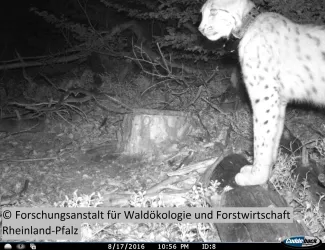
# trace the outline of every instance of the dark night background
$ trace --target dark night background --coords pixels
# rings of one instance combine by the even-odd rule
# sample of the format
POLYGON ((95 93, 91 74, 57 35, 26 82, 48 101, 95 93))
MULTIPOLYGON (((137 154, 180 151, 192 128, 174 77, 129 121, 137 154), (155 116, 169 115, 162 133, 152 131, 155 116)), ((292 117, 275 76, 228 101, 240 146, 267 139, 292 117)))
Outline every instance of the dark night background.
POLYGON ((50 32, 53 27, 37 16, 33 13, 29 11, 29 7, 35 6, 44 7, 46 1, 37 0, 31 1, 21 1, 14 0, 10 1, 2 1, 0 19, 1 30, 0 49, 1 47, 0 58, 1 61, 12 59, 16 57, 15 50, 16 50, 23 56, 35 56, 35 54, 41 54, 45 49, 47 44, 51 37, 50 32))
MULTIPOLYGON (((41 17, 30 11, 30 7, 35 7, 41 11, 45 10, 59 18, 62 14, 76 22, 88 22, 78 5, 73 6, 66 1, 60 0, 56 1, 36 0, 25 1, 13 0, 11 1, 3 1, 0 12, 1 19, 0 30, 1 34, 0 47, 0 61, 8 60, 16 58, 16 50, 23 57, 37 56, 38 55, 58 52, 58 51, 63 49, 66 43, 61 33, 56 30, 55 26, 47 22, 41 17), (83 18, 83 20, 79 20, 71 16, 72 14, 76 14, 83 18)), ((128 20, 123 14, 109 12, 112 23, 123 20, 128 20)), ((95 2, 97 6, 101 6, 103 10, 107 9, 100 1, 87 1, 90 2, 95 2)), ((83 5, 83 1, 79 2, 83 5)))

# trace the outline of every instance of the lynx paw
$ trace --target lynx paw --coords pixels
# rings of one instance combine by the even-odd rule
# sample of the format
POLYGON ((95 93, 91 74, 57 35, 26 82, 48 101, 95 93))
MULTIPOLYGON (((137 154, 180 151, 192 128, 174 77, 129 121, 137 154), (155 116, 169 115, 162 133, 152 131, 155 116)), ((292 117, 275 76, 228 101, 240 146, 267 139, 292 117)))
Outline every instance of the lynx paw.
POLYGON ((262 185, 266 183, 268 181, 269 175, 268 167, 264 166, 255 167, 253 166, 245 166, 241 168, 240 173, 239 173, 235 176, 235 180, 238 185, 243 186, 262 185))
POLYGON ((247 173, 252 172, 252 170, 253 166, 248 166, 250 165, 246 166, 245 166, 240 169, 240 173, 247 173))

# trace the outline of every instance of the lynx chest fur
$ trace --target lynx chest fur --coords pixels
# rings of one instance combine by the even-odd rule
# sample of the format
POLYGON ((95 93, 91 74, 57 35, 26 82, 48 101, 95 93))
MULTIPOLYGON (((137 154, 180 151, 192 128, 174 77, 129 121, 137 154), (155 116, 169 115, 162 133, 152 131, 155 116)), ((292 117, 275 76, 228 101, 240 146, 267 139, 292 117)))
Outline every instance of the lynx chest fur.
POLYGON ((202 19, 199 29, 202 34, 212 41, 224 37, 228 37, 231 33, 241 39, 239 46, 239 54, 243 77, 251 102, 253 111, 254 133, 254 161, 253 166, 244 166, 236 176, 236 181, 240 186, 265 184, 270 176, 272 168, 276 160, 278 148, 284 125, 286 104, 293 100, 310 102, 319 105, 325 105, 325 26, 303 25, 295 23, 281 15, 274 13, 263 13, 254 18, 249 15, 255 6, 250 0, 208 0, 201 9, 202 19))

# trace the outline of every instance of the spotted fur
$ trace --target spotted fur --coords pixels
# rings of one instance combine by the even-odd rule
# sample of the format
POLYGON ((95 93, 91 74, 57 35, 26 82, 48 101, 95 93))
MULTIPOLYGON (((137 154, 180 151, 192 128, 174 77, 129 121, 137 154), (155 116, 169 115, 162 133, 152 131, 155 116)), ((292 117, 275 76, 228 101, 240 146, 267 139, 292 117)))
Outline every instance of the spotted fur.
POLYGON ((253 166, 244 166, 235 178, 238 185, 246 186, 251 185, 258 185, 266 183, 270 177, 272 168, 276 160, 279 143, 283 130, 286 109, 287 103, 294 100, 299 101, 305 101, 319 105, 325 105, 325 26, 305 25, 298 24, 277 13, 263 13, 259 15, 245 27, 243 21, 255 6, 250 0, 208 0, 201 9, 202 19, 199 29, 202 34, 212 41, 220 39, 240 30, 244 30, 239 46, 239 55, 243 78, 250 98, 253 111, 254 135, 254 161, 253 166))

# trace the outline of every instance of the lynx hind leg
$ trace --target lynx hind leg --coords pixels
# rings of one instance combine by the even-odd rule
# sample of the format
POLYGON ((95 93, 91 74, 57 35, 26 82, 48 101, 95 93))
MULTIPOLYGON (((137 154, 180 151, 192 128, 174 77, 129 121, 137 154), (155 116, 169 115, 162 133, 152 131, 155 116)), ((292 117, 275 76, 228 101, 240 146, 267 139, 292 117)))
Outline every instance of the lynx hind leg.
POLYGON ((287 106, 281 100, 280 92, 277 87, 277 81, 269 75, 264 77, 259 77, 259 81, 257 82, 253 72, 247 72, 246 70, 245 75, 247 76, 245 82, 251 101, 253 110, 254 142, 254 161, 253 166, 244 166, 241 170, 235 177, 236 183, 241 186, 258 185, 266 184, 270 176, 272 167, 276 159, 278 147, 283 128, 285 108, 287 106))

